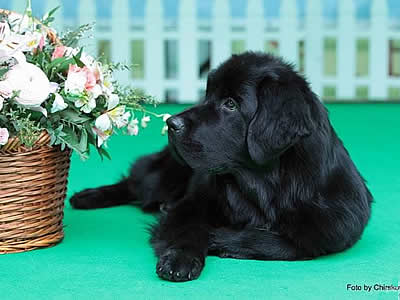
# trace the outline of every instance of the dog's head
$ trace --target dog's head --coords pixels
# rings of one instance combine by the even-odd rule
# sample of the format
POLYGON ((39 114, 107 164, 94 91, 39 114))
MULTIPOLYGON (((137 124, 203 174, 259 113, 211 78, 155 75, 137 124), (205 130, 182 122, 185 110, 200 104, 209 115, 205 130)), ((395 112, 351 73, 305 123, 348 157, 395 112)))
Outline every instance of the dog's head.
POLYGON ((172 117, 167 121, 169 128, 169 140, 172 151, 176 153, 177 157, 193 168, 219 173, 226 172, 235 168, 266 165, 277 158, 288 149, 313 132, 315 126, 311 114, 312 107, 318 100, 311 91, 306 81, 293 70, 292 66, 285 63, 280 59, 266 54, 249 52, 233 56, 211 73, 208 78, 205 101, 200 104, 172 117))

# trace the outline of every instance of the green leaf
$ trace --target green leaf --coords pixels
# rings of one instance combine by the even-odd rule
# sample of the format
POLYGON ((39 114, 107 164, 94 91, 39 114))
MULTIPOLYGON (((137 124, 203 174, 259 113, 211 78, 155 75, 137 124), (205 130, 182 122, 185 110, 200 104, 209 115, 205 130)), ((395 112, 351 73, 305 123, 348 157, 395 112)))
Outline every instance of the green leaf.
POLYGON ((0 69, 0 78, 4 75, 9 71, 9 68, 7 67, 3 67, 1 68, 0 69))
POLYGON ((108 159, 111 160, 111 156, 110 155, 103 147, 99 148, 96 148, 102 160, 103 160, 103 156, 104 156, 108 159))
POLYGON ((69 58, 67 59, 60 64, 56 69, 56 73, 62 73, 66 72, 69 68, 69 67, 71 64, 75 64, 75 60, 73 58, 69 58))
POLYGON ((87 122, 88 121, 92 119, 88 116, 81 114, 80 114, 73 110, 69 109, 67 110, 61 111, 60 114, 61 118, 73 123, 80 124, 87 122))
POLYGON ((60 58, 56 58, 47 66, 48 70, 49 70, 54 67, 56 67, 69 58, 63 57, 58 57, 60 58))
POLYGON ((83 67, 86 65, 80 60, 82 54, 83 48, 80 48, 80 51, 76 54, 78 55, 74 55, 73 58, 78 67, 82 68, 83 67))
POLYGON ((78 67, 82 68, 86 65, 76 56, 73 56, 73 58, 78 67))
POLYGON ((84 128, 81 133, 80 143, 79 144, 79 148, 82 149, 82 152, 86 152, 88 148, 88 135, 86 130, 84 128))
POLYGON ((60 7, 61 6, 57 6, 57 7, 53 9, 49 12, 42 18, 41 23, 46 26, 47 26, 54 21, 55 17, 54 19, 53 15, 60 7))
POLYGON ((50 11, 47 15, 48 15, 48 18, 53 16, 53 14, 62 6, 58 6, 56 7, 50 11))
POLYGON ((78 59, 80 59, 83 51, 83 48, 80 48, 79 52, 74 56, 78 59))
POLYGON ((65 136, 61 137, 59 137, 62 141, 64 143, 70 148, 78 153, 82 160, 83 159, 87 159, 88 157, 86 153, 87 148, 87 144, 82 147, 78 138, 78 136, 74 131, 74 130, 69 127, 64 127, 64 130, 65 136))

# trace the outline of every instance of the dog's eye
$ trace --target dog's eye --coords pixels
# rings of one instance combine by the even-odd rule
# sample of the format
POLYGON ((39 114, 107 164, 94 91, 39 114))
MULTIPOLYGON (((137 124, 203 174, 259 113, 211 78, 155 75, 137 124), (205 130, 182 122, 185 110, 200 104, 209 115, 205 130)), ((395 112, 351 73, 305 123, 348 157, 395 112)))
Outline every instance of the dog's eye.
POLYGON ((231 98, 229 98, 225 100, 223 104, 224 107, 231 111, 235 111, 237 109, 237 105, 235 101, 231 98))

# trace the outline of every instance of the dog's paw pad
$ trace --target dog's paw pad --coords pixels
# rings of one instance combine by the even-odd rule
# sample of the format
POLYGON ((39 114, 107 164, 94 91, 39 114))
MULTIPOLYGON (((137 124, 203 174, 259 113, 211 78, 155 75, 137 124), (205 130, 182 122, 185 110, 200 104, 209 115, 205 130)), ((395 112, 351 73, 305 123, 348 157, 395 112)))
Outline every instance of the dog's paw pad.
POLYGON ((192 280, 198 278, 201 272, 204 265, 204 259, 195 255, 191 253, 186 252, 182 250, 168 250, 164 255, 160 256, 156 269, 156 273, 160 278, 171 281, 187 281, 192 280))

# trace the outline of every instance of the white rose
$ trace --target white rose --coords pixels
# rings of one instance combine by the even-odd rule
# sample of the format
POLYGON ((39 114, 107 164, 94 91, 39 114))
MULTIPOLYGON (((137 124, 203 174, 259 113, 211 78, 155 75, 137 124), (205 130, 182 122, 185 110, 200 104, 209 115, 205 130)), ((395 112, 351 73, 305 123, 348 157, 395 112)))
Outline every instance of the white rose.
POLYGON ((2 110, 3 106, 4 98, 0 96, 0 112, 2 110))
POLYGON ((18 64, 12 67, 5 75, 5 80, 1 82, 0 88, 10 89, 13 91, 19 91, 19 95, 15 99, 15 101, 24 106, 31 107, 40 106, 49 96, 51 89, 50 83, 45 73, 38 67, 30 63, 26 63, 22 64, 18 64))
POLYGON ((0 128, 0 145, 4 145, 7 144, 9 137, 9 133, 7 129, 8 128, 0 128))

